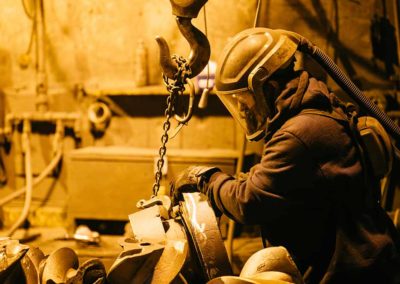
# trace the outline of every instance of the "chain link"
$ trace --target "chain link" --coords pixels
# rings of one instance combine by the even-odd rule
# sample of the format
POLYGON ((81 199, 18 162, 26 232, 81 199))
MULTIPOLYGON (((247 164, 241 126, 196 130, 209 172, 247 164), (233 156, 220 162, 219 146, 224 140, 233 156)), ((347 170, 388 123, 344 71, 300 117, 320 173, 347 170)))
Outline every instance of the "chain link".
POLYGON ((155 174, 155 182, 153 185, 153 196, 157 196, 160 187, 160 183, 162 176, 162 169, 164 165, 164 158, 166 154, 167 150, 166 145, 169 139, 168 132, 170 128, 171 124, 169 120, 173 115, 175 111, 175 102, 177 97, 182 94, 185 89, 184 85, 186 78, 190 77, 191 73, 190 67, 187 61, 182 56, 173 55, 172 58, 176 63, 178 67, 177 72, 172 80, 164 75, 163 76, 164 83, 169 94, 169 95, 166 101, 167 105, 165 112, 166 119, 163 125, 163 133, 161 137, 161 146, 159 149, 159 158, 157 161, 157 170, 155 174))

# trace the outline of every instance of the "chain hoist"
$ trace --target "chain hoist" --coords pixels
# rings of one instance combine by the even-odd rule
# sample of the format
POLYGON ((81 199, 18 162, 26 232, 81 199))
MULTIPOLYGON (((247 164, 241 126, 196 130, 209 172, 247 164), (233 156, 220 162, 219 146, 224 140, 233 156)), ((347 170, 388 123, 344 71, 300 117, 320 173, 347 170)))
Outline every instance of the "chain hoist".
MULTIPOLYGON (((164 165, 164 158, 167 152, 166 145, 169 139, 168 132, 171 126, 170 119, 175 113, 175 104, 178 96, 183 94, 185 87, 185 83, 190 80, 191 72, 190 68, 186 60, 182 57, 173 54, 172 58, 176 63, 178 67, 175 75, 173 79, 171 79, 164 75, 163 76, 164 83, 169 94, 169 95, 166 101, 167 103, 167 107, 165 111, 166 120, 163 124, 163 133, 161 137, 161 146, 159 149, 159 158, 157 162, 157 169, 155 175, 155 182, 153 185, 153 195, 157 196, 160 187, 160 183, 162 176, 162 169, 164 165)), ((190 116, 187 120, 187 117, 184 122, 179 121, 180 124, 185 123, 190 119, 190 116)), ((190 86, 192 90, 192 86, 190 85, 190 86)), ((191 111, 190 114, 191 117, 191 111)))
POLYGON ((180 56, 174 55, 170 57, 170 50, 168 44, 164 38, 160 36, 155 37, 160 50, 160 63, 163 74, 164 82, 169 93, 167 101, 167 108, 165 112, 166 118, 163 127, 164 132, 161 138, 162 145, 159 150, 159 159, 157 162, 157 170, 155 174, 155 182, 153 186, 153 195, 157 195, 160 187, 160 182, 162 175, 162 169, 164 165, 164 157, 166 153, 166 147, 169 137, 174 137, 178 132, 191 118, 193 110, 195 91, 194 84, 190 79, 199 74, 207 64, 210 57, 210 45, 206 36, 191 23, 192 19, 197 17, 200 10, 208 0, 185 1, 171 0, 172 10, 173 15, 176 16, 176 22, 180 32, 188 42, 190 46, 190 54, 188 60, 180 56), (183 94, 186 83, 189 87, 189 105, 186 114, 182 117, 176 114, 175 104, 178 96, 183 94), (178 125, 172 134, 168 137, 168 131, 170 127, 169 119, 173 116, 178 121, 178 125))

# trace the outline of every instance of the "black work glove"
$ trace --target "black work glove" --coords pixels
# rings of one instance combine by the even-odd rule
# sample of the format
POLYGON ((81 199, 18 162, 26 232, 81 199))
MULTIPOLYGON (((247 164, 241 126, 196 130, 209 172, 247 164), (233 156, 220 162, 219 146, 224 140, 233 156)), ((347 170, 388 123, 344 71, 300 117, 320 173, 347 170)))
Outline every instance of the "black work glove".
POLYGON ((177 204, 182 198, 182 193, 187 192, 194 192, 198 191, 204 193, 206 192, 207 184, 212 174, 221 171, 218 167, 198 166, 190 166, 179 174, 174 181, 171 182, 170 190, 170 194, 172 198, 173 204, 177 204))

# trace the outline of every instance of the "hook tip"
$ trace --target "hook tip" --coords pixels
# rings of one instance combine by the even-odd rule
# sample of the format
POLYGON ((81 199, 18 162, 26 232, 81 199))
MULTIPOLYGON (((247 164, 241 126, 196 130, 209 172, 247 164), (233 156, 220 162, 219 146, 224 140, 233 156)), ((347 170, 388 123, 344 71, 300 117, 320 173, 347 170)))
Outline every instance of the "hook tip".
POLYGON ((160 64, 163 72, 168 78, 173 79, 177 71, 177 67, 175 63, 171 60, 170 51, 168 44, 164 38, 160 36, 156 36, 155 40, 156 40, 159 47, 160 53, 160 64))

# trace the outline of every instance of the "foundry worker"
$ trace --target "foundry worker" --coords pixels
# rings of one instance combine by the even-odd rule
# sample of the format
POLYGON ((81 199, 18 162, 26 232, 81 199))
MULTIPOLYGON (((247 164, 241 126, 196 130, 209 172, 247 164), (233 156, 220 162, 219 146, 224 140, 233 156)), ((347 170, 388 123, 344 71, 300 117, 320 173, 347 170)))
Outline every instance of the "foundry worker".
POLYGON ((324 83, 314 78, 306 71, 294 71, 294 56, 296 49, 282 33, 262 28, 255 28, 241 32, 230 41, 224 50, 218 65, 216 80, 217 95, 232 115, 244 129, 249 140, 265 139, 262 159, 246 174, 236 178, 217 169, 198 166, 191 167, 181 173, 172 185, 175 202, 181 197, 180 192, 197 190, 207 195, 216 215, 225 214, 239 223, 260 225, 265 238, 271 246, 284 246, 290 253, 307 283, 400 283, 400 268, 398 238, 393 225, 379 205, 379 180, 365 173, 360 153, 349 126, 349 112, 324 83))

